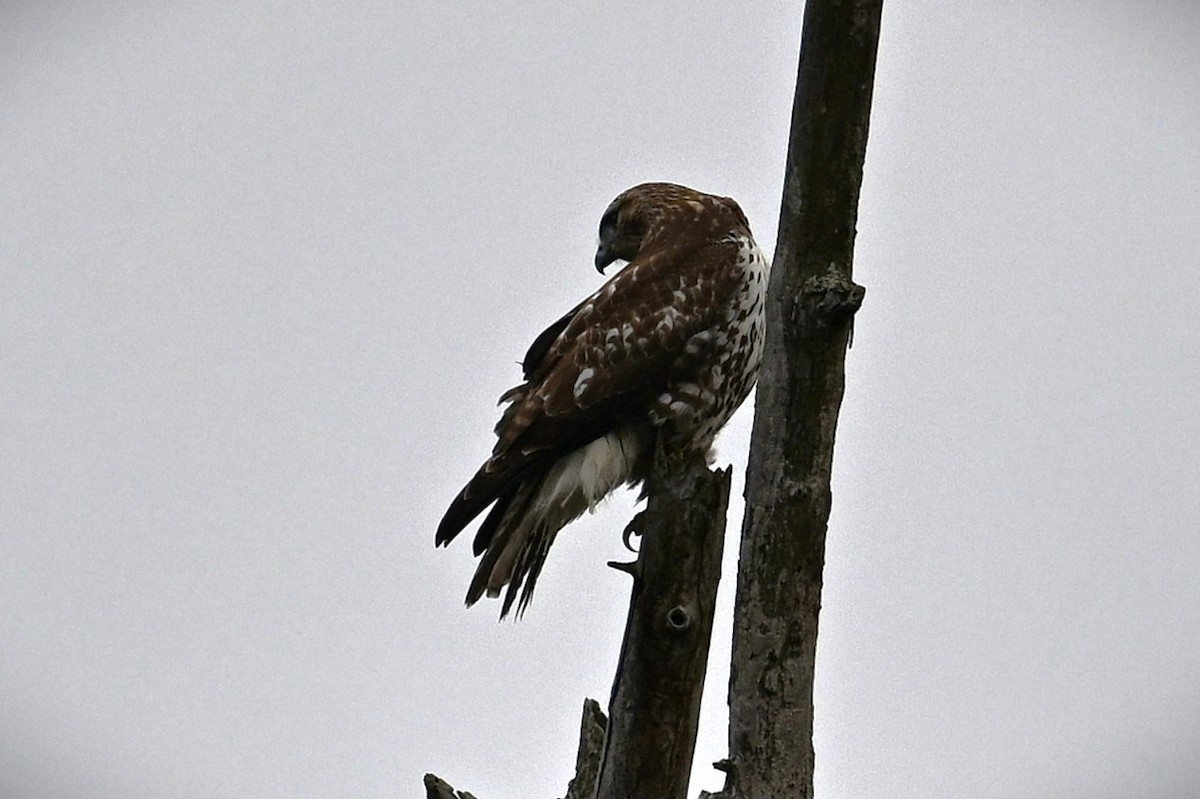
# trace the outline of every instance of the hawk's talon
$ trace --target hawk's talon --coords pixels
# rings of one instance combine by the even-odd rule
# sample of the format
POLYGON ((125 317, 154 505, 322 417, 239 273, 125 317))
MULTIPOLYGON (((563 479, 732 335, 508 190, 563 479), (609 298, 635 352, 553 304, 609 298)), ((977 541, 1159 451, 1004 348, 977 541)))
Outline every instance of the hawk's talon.
POLYGON ((641 532, 637 528, 642 519, 642 514, 640 511, 626 526, 622 533, 622 543, 629 552, 636 554, 640 551, 631 545, 631 537, 636 536, 641 537, 641 532))
POLYGON ((625 573, 633 577, 635 581, 639 580, 641 575, 641 568, 637 560, 628 562, 608 561, 606 566, 625 573))

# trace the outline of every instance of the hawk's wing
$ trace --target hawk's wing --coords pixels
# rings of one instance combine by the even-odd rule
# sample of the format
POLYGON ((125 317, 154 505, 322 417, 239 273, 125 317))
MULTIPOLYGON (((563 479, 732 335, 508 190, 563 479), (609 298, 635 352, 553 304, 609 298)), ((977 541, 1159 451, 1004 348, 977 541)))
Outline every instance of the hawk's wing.
POLYGON ((596 431, 597 420, 603 426, 632 417, 643 418, 668 384, 668 377, 695 337, 722 325, 732 294, 742 286, 737 259, 738 243, 729 241, 706 244, 675 259, 659 257, 631 264, 580 305, 523 384, 505 395, 513 401, 496 430, 498 438, 493 458, 516 453, 527 455, 566 444, 568 448, 584 443, 604 431, 596 431))
MULTIPOLYGON (((696 359, 698 344, 722 325, 733 295, 742 285, 737 242, 727 239, 706 243, 687 251, 673 250, 636 260, 536 339, 524 362, 526 381, 501 397, 511 402, 496 427, 497 441, 493 454, 450 506, 437 531, 436 542, 447 543, 492 502, 507 495, 533 467, 571 451, 630 421, 647 420, 657 400, 680 375, 680 368, 696 359)), ((475 541, 476 553, 487 547, 493 525, 484 522, 475 541)))

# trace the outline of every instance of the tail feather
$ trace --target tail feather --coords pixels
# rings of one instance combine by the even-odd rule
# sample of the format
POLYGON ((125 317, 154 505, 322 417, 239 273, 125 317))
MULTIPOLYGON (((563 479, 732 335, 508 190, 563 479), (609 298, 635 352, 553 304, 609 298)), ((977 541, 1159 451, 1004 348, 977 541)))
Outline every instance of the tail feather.
POLYGON ((494 508, 481 528, 481 535, 490 522, 495 525, 488 532, 488 540, 466 595, 466 604, 470 607, 486 593, 494 597, 500 589, 494 585, 493 574, 499 580, 501 575, 510 575, 519 551, 524 547, 529 525, 525 519, 537 485, 536 480, 520 484, 504 504, 504 509, 498 514, 500 503, 494 508))
POLYGON ((535 539, 522 553, 520 572, 524 574, 523 578, 515 579, 510 583, 502 606, 501 617, 507 614, 517 598, 517 593, 520 589, 520 597, 517 603, 517 617, 522 617, 532 599, 533 592, 551 546, 558 531, 546 531, 535 539))
MULTIPOLYGON (((481 491, 478 499, 471 489, 479 485, 486 485, 491 497, 484 504, 496 502, 476 533, 474 549, 481 558, 465 598, 469 606, 486 594, 494 598, 504 594, 500 615, 503 619, 515 605, 520 616, 529 604, 549 550, 559 530, 588 510, 623 483, 636 482, 644 473, 644 458, 648 455, 654 439, 639 428, 625 428, 603 436, 552 461, 543 461, 539 467, 525 470, 499 487, 479 481, 482 470, 453 504, 438 532, 438 542, 450 540, 469 520, 458 523, 468 503, 473 506, 489 495, 481 491), (442 535, 450 525, 458 525, 449 535, 442 535)), ((480 506, 472 515, 483 511, 480 506)))
POLYGON ((486 552, 496 535, 505 515, 519 491, 521 486, 519 484, 516 488, 499 497, 477 531, 472 543, 473 555, 478 556, 486 552))

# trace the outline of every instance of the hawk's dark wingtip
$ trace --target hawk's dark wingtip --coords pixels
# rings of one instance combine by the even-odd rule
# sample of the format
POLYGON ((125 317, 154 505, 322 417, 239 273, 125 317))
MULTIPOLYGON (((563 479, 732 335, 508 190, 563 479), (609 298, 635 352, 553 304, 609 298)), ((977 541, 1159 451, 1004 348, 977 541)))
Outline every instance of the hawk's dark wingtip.
POLYGON ((439 523, 435 535, 435 547, 447 546, 466 526, 480 512, 481 508, 473 508, 464 496, 465 490, 456 496, 439 523))
POLYGON ((481 468, 472 479, 454 498, 438 525, 435 535, 435 546, 445 546, 461 533, 465 528, 503 493, 510 475, 506 471, 494 472, 481 468))
POLYGON ((461 529, 453 529, 453 524, 452 519, 456 508, 461 498, 461 493, 452 503, 450 507, 443 516, 439 523, 434 536, 435 547, 442 547, 448 545, 461 529))

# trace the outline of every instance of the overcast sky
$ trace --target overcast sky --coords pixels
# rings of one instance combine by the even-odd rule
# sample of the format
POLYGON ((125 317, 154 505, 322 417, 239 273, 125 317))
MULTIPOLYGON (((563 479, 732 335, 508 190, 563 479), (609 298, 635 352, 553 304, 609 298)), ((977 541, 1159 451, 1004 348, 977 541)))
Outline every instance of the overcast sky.
MULTIPOLYGON (((625 494, 560 535, 525 620, 497 624, 495 603, 461 607, 474 562, 466 542, 435 551, 432 532, 446 505, 490 449, 496 397, 520 378, 517 363, 533 335, 601 282, 591 266, 598 216, 616 193, 643 180, 669 180, 738 198, 764 248, 773 249, 802 9, 799 4, 678 3, 44 2, 0 5, 0 796, 40 798, 417 797, 425 770, 487 799, 559 797, 571 775, 582 698, 607 699, 628 600, 628 578, 607 568, 634 503, 625 494)), ((816 693, 819 797, 1181 799, 1200 795, 1200 10, 1195 0, 955 2, 889 0, 885 9, 855 267, 868 296, 857 322, 837 443, 816 693)), ((736 466, 727 561, 692 794, 722 782, 708 764, 723 756, 729 620, 750 414, 746 406, 719 442, 719 460, 736 466)))

